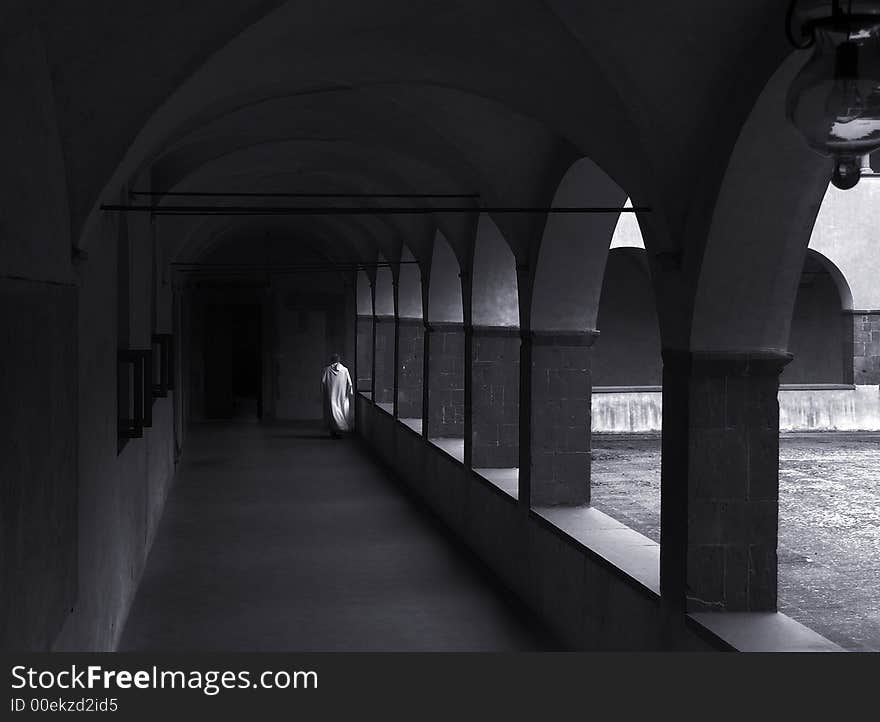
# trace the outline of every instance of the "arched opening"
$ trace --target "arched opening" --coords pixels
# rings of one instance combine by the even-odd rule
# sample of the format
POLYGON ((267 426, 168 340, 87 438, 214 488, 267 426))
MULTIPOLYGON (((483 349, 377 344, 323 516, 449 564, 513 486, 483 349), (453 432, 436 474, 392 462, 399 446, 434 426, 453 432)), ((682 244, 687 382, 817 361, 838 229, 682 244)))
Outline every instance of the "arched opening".
MULTIPOLYGON (((591 501, 592 451, 591 428, 593 389, 594 344, 598 342, 597 321, 606 261, 619 216, 614 214, 549 214, 537 254, 531 309, 532 341, 532 393, 531 504, 537 507, 586 504, 591 501)), ((559 207, 589 205, 621 208, 627 199, 624 191, 590 158, 581 158, 570 167, 559 183, 551 205, 559 207)))
POLYGON ((794 358, 783 371, 779 381, 784 385, 818 386, 827 385, 848 385, 853 383, 853 326, 851 310, 852 298, 844 278, 828 259, 814 251, 808 250, 799 285, 792 318, 788 349, 794 358))
POLYGON ((876 433, 880 428, 880 317, 877 311, 878 291, 875 279, 880 271, 880 255, 875 250, 880 184, 870 176, 848 192, 828 186, 813 227, 791 323, 789 349, 795 357, 781 376, 779 478, 779 609, 851 650, 880 649, 880 629, 874 611, 880 601, 874 579, 880 545, 880 525, 874 512, 880 505, 876 474, 880 459, 876 433))
POLYGON ((520 354, 519 309, 515 256, 491 216, 484 213, 478 218, 472 272, 472 342, 469 369, 472 381, 471 388, 471 466, 506 489, 516 489, 518 481, 516 470, 519 464, 519 358, 520 354))
POLYGON ((423 414, 424 329, 421 271, 409 248, 404 247, 401 257, 398 286, 398 384, 397 417, 410 423, 422 420, 423 414))
POLYGON ((357 313, 356 336, 356 371, 357 379, 356 384, 358 392, 370 394, 372 390, 373 352, 373 284, 364 269, 357 272, 356 287, 356 301, 357 313))
MULTIPOLYGON (((650 270, 640 227, 636 215, 622 212, 614 229, 602 284, 597 323, 599 335, 594 347, 592 414, 593 447, 592 504, 655 542, 660 542, 660 472, 662 416, 662 367, 660 329, 650 270)), ((633 202, 628 198, 622 207, 631 208, 633 202)))
POLYGON ((781 111, 787 91, 806 54, 791 54, 767 84, 740 133, 717 200, 699 274, 690 344, 692 352, 676 369, 688 383, 675 379, 681 400, 688 404, 687 429, 675 429, 689 453, 664 460, 664 491, 688 483, 678 508, 664 511, 664 539, 667 511, 684 524, 687 550, 680 558, 690 609, 782 611, 834 641, 858 650, 870 636, 876 648, 880 638, 874 615, 879 599, 863 568, 876 565, 880 524, 863 512, 880 504, 876 489, 876 442, 862 435, 814 432, 858 428, 875 417, 880 403, 874 389, 844 384, 811 383, 810 379, 846 380, 848 362, 844 359, 847 331, 841 328, 841 311, 849 304, 840 277, 845 276, 855 308, 874 295, 877 262, 871 220, 877 216, 862 194, 876 193, 870 178, 846 193, 828 188, 829 163, 810 151, 781 111), (780 381, 806 381, 806 388, 780 387, 780 381), (707 522, 715 532, 706 536, 707 522))
POLYGON ((464 426, 465 344, 463 322, 463 306, 459 263, 445 236, 438 230, 435 236, 428 291, 427 366, 428 405, 426 436, 460 460, 464 460, 464 426))
POLYGON ((458 260, 443 233, 438 230, 435 236, 430 274, 428 310, 428 320, 432 323, 463 323, 463 310, 460 271, 458 260))
MULTIPOLYGON (((597 324, 600 335, 596 342, 593 363, 593 376, 594 392, 599 387, 659 387, 662 380, 661 343, 655 302, 651 284, 650 272, 644 250, 630 247, 618 247, 611 250, 606 264, 597 324)), ((603 421, 599 430, 631 430, 614 423, 606 427, 603 421)))

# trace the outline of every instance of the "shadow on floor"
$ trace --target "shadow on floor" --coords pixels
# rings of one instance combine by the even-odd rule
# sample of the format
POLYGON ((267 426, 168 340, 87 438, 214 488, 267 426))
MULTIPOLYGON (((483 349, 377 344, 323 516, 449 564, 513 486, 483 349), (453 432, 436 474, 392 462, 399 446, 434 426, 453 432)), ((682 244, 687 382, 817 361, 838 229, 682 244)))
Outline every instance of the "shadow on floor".
POLYGON ((332 444, 318 443, 329 439, 317 425, 206 425, 192 427, 178 473, 120 644, 120 650, 193 651, 545 651, 563 648, 462 546, 453 542, 438 521, 406 495, 353 437, 332 444))

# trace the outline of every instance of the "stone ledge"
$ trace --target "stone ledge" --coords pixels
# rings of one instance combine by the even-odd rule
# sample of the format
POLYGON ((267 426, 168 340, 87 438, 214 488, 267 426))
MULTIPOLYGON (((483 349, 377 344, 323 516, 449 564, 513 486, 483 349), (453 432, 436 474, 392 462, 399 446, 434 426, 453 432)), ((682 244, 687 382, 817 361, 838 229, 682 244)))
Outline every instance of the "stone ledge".
POLYGON ((519 468, 474 468, 473 472, 496 487, 509 496, 514 499, 518 499, 519 483, 519 468))
POLYGON ((707 633, 716 642, 728 647, 731 651, 752 652, 844 652, 845 650, 816 632, 784 614, 776 612, 700 612, 687 615, 690 624, 698 626, 700 632, 707 633))
POLYGON ((429 437, 428 442, 440 449, 461 463, 464 461, 464 439, 452 437, 429 437))
POLYGON ((398 418, 398 420, 401 424, 415 432, 417 435, 422 436, 423 430, 423 420, 420 418, 398 418))
POLYGON ((531 511, 580 544, 587 550, 627 575, 659 599, 660 589, 660 545, 590 505, 577 507, 538 507, 531 511))

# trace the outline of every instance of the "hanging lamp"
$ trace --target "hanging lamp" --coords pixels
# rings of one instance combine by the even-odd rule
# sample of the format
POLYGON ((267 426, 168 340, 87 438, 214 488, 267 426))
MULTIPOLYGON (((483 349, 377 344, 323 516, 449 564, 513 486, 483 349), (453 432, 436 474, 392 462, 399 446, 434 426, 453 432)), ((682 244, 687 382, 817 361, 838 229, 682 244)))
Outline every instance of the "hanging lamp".
POLYGON ((791 84, 786 101, 786 115, 814 150, 833 159, 832 182, 837 188, 848 189, 856 185, 867 162, 865 157, 880 147, 880 1, 836 0, 821 2, 791 0, 786 20, 786 29, 790 42, 797 49, 812 48, 812 55, 791 84))

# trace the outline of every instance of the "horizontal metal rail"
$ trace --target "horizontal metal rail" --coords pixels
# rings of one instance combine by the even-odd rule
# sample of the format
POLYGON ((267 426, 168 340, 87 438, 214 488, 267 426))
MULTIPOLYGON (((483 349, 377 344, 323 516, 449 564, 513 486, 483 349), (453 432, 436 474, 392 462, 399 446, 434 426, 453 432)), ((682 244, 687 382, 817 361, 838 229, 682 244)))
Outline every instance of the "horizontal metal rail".
POLYGON ((649 207, 510 207, 506 206, 494 207, 466 206, 447 207, 417 206, 409 207, 391 206, 387 207, 341 206, 239 206, 167 205, 163 206, 147 205, 103 204, 99 209, 106 212, 136 213, 141 212, 157 215, 202 215, 209 216, 292 215, 315 216, 340 215, 411 215, 444 213, 467 214, 483 213, 496 214, 599 214, 644 213, 652 212, 649 207))

